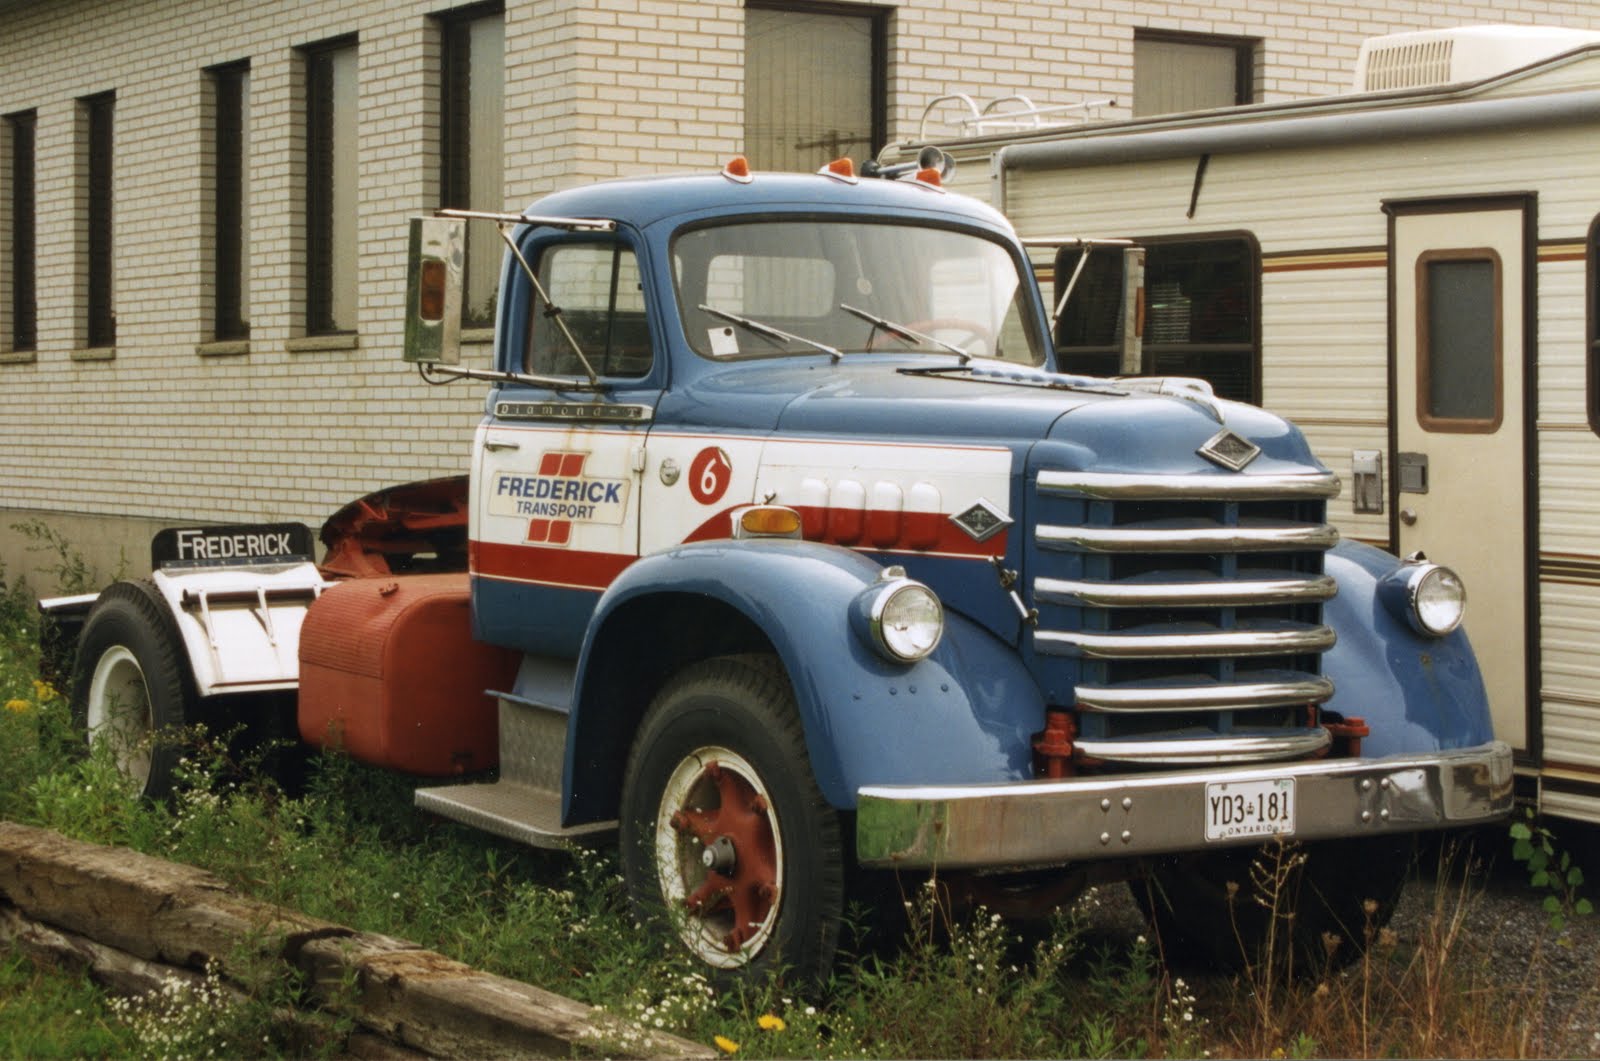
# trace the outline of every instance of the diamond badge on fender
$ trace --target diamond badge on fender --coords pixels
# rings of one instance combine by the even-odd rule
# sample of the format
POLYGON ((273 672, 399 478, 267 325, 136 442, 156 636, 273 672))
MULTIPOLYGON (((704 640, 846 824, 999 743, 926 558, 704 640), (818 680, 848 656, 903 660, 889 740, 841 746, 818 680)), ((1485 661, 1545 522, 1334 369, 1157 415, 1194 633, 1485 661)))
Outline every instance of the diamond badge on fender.
POLYGON ((1221 466, 1234 471, 1240 471, 1255 459, 1262 451, 1259 447, 1228 429, 1223 429, 1213 436, 1196 451, 1201 456, 1221 466))
POLYGON ((952 521, 977 542, 983 542, 1014 522, 1005 513, 986 500, 981 498, 965 510, 950 517, 952 521))

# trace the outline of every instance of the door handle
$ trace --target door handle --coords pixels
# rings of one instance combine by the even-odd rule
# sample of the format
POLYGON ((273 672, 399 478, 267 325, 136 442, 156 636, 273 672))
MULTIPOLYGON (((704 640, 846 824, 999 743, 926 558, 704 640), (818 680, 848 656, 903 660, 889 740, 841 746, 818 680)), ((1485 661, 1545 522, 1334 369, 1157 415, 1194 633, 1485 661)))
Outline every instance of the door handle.
POLYGON ((1417 520, 1417 515, 1415 511, 1408 508, 1402 508, 1399 513, 1399 518, 1401 522, 1407 526, 1412 526, 1416 524, 1417 520))
POLYGON ((486 451, 496 452, 510 450, 520 450, 520 444, 516 442, 487 441, 483 444, 486 451))

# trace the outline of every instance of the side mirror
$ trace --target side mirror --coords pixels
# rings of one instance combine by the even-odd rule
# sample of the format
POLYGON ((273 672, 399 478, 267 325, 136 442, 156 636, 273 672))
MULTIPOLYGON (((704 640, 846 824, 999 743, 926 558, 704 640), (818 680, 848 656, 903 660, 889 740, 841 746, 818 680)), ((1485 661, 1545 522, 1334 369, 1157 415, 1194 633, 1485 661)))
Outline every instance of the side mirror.
POLYGON ((465 221, 457 218, 418 218, 411 218, 404 348, 404 358, 406 362, 456 364, 460 361, 460 337, 465 237, 465 221))

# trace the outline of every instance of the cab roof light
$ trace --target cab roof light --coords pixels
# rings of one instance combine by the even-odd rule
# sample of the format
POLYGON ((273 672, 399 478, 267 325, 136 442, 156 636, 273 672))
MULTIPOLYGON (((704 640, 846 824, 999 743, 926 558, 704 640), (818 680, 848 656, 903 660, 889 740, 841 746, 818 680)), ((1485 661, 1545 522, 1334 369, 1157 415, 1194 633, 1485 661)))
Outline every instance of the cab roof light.
POLYGON ((722 171, 722 176, 739 183, 747 184, 754 180, 748 161, 743 155, 732 157, 727 163, 722 171))
POLYGON ((942 183, 941 174, 938 169, 930 167, 919 170, 916 174, 914 179, 916 183, 923 184, 942 191, 942 183))
POLYGON ((818 172, 822 174, 843 182, 853 184, 858 183, 853 161, 847 157, 841 157, 830 162, 818 172))

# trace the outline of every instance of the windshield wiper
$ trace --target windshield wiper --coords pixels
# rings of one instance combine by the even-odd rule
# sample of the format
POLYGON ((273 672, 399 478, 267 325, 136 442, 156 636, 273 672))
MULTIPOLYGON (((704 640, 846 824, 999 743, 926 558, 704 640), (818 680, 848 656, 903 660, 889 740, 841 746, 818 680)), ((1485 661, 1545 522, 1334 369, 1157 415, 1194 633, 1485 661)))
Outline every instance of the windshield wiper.
POLYGON ((963 365, 967 364, 973 356, 967 351, 955 345, 914 330, 906 326, 875 315, 847 304, 841 303, 839 308, 897 337, 910 342, 936 346, 955 354, 961 358, 963 365))
POLYGON ((715 317, 738 325, 766 338, 782 342, 798 342, 830 355, 833 361, 838 362, 844 354, 836 348, 821 342, 787 332, 772 326, 705 304, 699 304, 698 309, 715 317))

